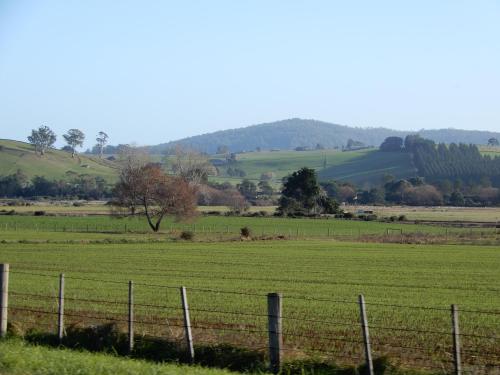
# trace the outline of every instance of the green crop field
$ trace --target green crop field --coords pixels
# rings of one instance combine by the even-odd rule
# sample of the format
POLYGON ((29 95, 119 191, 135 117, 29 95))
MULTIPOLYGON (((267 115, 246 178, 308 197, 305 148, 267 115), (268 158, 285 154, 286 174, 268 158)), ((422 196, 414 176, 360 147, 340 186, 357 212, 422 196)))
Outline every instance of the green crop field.
MULTIPOLYGON (((450 303, 458 304, 466 368, 488 364, 498 366, 500 355, 498 343, 500 304, 500 254, 497 246, 418 245, 355 243, 308 239, 289 241, 176 242, 107 244, 103 243, 0 243, 0 262, 11 263, 10 290, 10 317, 18 326, 53 331, 56 320, 58 273, 66 274, 66 323, 90 324, 112 320, 125 328, 128 279, 135 282, 136 328, 138 333, 181 340, 182 336, 182 317, 178 286, 187 286, 196 343, 224 342, 266 351, 266 292, 283 292, 283 326, 286 358, 309 356, 334 359, 337 363, 362 364, 362 351, 357 300, 359 292, 365 295, 375 356, 388 355, 404 366, 423 369, 437 366, 450 371, 451 341, 450 303)), ((23 231, 18 228, 17 235, 21 239, 23 231)))
POLYGON ((54 149, 48 150, 43 157, 35 153, 32 146, 24 142, 5 140, 0 140, 0 176, 4 175, 14 174, 19 169, 29 178, 36 176, 43 176, 49 179, 61 179, 66 180, 74 176, 83 175, 97 176, 102 177, 110 182, 116 180, 118 173, 115 165, 107 160, 102 160, 97 157, 90 157, 83 155, 78 155, 73 159, 70 153, 54 149))
MULTIPOLYGON (((267 354, 267 292, 283 292, 284 357, 288 361, 309 358, 320 361, 331 361, 341 366, 357 366, 363 363, 363 349, 359 318, 358 294, 365 296, 375 358, 386 355, 399 367, 442 373, 451 371, 452 338, 450 332, 450 304, 459 305, 465 367, 471 371, 482 371, 488 366, 500 366, 498 341, 500 308, 500 257, 496 228, 458 228, 414 223, 301 218, 212 216, 201 215, 192 222, 183 223, 165 219, 160 233, 151 233, 144 218, 122 218, 105 215, 77 216, 0 215, 0 263, 11 264, 9 307, 9 318, 18 333, 36 329, 41 332, 55 332, 57 319, 58 274, 64 272, 66 279, 65 298, 66 326, 88 326, 112 322, 126 332, 128 280, 134 280, 136 338, 157 337, 181 343, 184 336, 179 286, 187 286, 195 345, 212 345, 225 343, 259 352, 261 356, 267 354), (179 240, 181 231, 191 231, 195 235, 192 241, 179 240), (241 238, 240 229, 247 226, 252 232, 251 240, 241 238)), ((80 208, 71 206, 66 213, 81 214, 80 208)), ((96 212, 105 206, 97 205, 96 212)))

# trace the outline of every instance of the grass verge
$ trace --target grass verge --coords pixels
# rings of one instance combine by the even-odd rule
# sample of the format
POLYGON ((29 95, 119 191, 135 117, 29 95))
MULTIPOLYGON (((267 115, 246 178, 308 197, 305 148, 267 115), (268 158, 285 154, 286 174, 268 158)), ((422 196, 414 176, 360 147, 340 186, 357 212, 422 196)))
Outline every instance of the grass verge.
POLYGON ((230 374, 230 371, 204 368, 197 366, 188 366, 172 364, 156 364, 141 360, 122 358, 107 354, 49 348, 41 346, 30 345, 18 339, 0 340, 0 373, 7 375, 60 375, 64 374, 95 375, 121 374, 134 375, 159 375, 168 374, 217 375, 230 374))

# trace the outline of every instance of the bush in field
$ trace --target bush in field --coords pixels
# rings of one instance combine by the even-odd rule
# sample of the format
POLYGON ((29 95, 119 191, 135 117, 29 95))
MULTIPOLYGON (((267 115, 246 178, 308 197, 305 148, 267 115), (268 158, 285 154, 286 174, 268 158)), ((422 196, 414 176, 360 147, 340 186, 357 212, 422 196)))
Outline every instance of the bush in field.
POLYGON ((359 215, 358 218, 365 221, 374 221, 378 218, 376 214, 367 214, 365 215, 359 215))
POLYGON ((335 214, 339 212, 339 208, 336 201, 328 197, 318 184, 316 171, 305 167, 293 173, 285 179, 283 186, 282 195, 279 201, 278 211, 283 215, 290 216, 301 216, 313 214, 335 214))
POLYGON ((191 231, 182 231, 180 235, 180 238, 184 240, 193 240, 194 238, 194 233, 191 231))
POLYGON ((247 238, 249 238, 251 235, 251 230, 250 228, 245 226, 246 227, 241 228, 240 232, 242 237, 247 238))
POLYGON ((406 221, 407 219, 406 215, 401 215, 398 217, 398 221, 406 221))

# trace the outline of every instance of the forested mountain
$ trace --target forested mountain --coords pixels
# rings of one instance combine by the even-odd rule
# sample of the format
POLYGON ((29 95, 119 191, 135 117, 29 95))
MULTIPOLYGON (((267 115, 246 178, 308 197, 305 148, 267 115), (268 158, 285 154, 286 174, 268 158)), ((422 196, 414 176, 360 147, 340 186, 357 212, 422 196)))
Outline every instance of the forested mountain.
POLYGON ((418 133, 423 137, 437 142, 486 144, 490 137, 500 138, 500 133, 481 131, 470 131, 453 129, 423 130, 416 132, 398 131, 385 128, 369 128, 351 127, 313 120, 291 119, 240 128, 221 131, 195 136, 149 147, 151 153, 162 153, 179 145, 212 154, 216 152, 218 146, 226 146, 232 152, 255 150, 257 147, 264 150, 277 149, 288 150, 300 147, 315 148, 318 144, 326 148, 332 148, 346 146, 351 139, 369 146, 379 146, 388 136, 395 136, 404 137, 411 133, 418 133))

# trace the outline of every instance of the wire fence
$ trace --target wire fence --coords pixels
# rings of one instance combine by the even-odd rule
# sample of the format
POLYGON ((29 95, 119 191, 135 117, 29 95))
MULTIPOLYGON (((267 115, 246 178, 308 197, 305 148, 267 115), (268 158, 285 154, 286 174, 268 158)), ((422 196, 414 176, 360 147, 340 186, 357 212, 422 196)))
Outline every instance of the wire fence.
POLYGON ((281 294, 190 287, 142 282, 123 281, 67 275, 59 275, 45 271, 16 270, 2 265, 1 333, 5 334, 8 320, 11 326, 25 332, 30 329, 57 335, 61 341, 75 327, 90 327, 105 323, 113 323, 128 336, 130 351, 143 336, 157 337, 179 343, 194 362, 197 346, 225 344, 265 353, 271 364, 271 369, 279 368, 284 362, 296 359, 313 358, 345 365, 366 365, 368 369, 373 367, 373 358, 387 356, 403 367, 446 373, 462 373, 485 374, 500 370, 500 310, 462 309, 458 306, 429 306, 365 300, 363 296, 351 299, 320 298, 293 293, 281 294), (421 326, 410 326, 408 321, 394 319, 394 311, 407 310, 407 317, 415 315, 421 326), (25 282, 26 277, 36 278, 37 285, 45 285, 44 292, 31 292, 25 282), (99 284, 99 297, 91 297, 92 288, 83 288, 85 283, 99 284), (308 306, 307 311, 295 309, 297 301, 308 306), (73 280, 71 287, 66 287, 65 280, 73 280), (8 275, 16 276, 8 286, 8 275), (323 313, 326 307, 335 314, 323 313))
MULTIPOLYGON (((189 231, 196 235, 221 238, 239 236, 242 226, 251 226, 253 236, 262 237, 280 237, 292 239, 309 238, 364 239, 368 240, 375 237, 393 241, 404 241, 414 237, 437 237, 451 241, 461 239, 475 240, 486 239, 498 240, 499 231, 495 228, 470 228, 450 227, 439 225, 415 225, 411 222, 394 224, 383 222, 373 222, 368 227, 361 222, 336 219, 328 220, 314 221, 314 225, 290 222, 285 224, 271 217, 261 217, 259 218, 249 218, 237 224, 227 223, 188 224, 178 223, 165 223, 162 229, 162 234, 177 235, 183 231, 189 231)), ((13 232, 42 232, 112 234, 141 234, 152 233, 145 221, 136 218, 125 220, 106 220, 78 218, 43 217, 43 222, 35 217, 11 217, 4 221, 0 215, 0 231, 13 232)))

